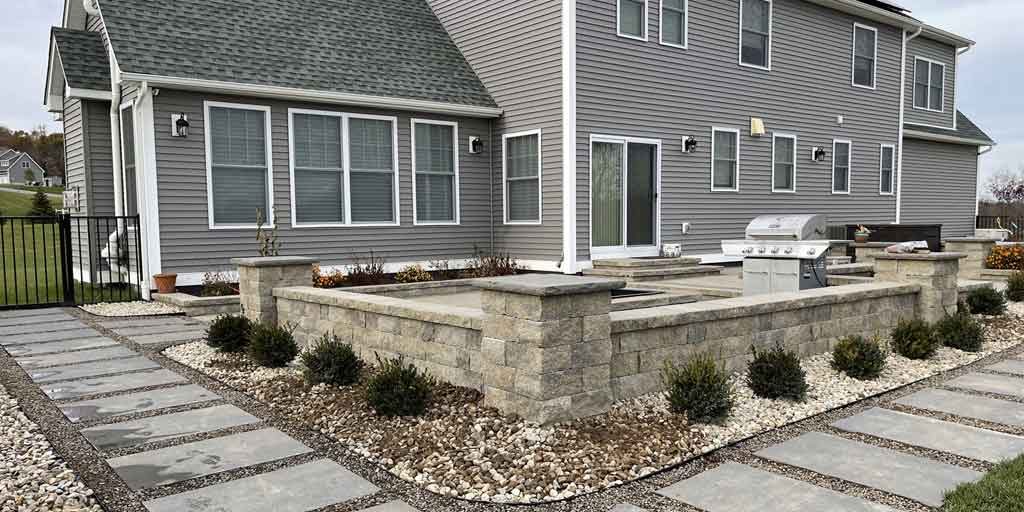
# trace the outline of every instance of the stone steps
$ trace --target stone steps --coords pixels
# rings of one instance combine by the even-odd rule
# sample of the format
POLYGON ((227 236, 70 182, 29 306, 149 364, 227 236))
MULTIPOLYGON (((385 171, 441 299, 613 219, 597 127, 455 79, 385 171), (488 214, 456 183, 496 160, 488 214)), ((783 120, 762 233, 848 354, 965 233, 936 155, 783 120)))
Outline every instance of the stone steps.
POLYGON ((662 258, 630 258, 608 259, 593 260, 592 264, 594 268, 616 268, 649 269, 665 267, 686 267, 699 265, 701 259, 688 257, 672 258, 662 258))
POLYGON ((724 267, 716 266, 681 266, 679 267, 644 268, 631 268, 627 267, 615 268, 596 268, 585 270, 583 275, 606 277, 618 277, 633 281, 653 281, 685 277, 696 277, 721 274, 724 267))

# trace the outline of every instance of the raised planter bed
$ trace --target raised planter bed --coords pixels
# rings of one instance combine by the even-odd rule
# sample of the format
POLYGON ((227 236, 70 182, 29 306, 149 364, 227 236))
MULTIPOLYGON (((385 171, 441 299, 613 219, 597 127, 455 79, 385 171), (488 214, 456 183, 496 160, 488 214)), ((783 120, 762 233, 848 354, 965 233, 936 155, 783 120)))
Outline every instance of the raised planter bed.
POLYGON ((153 294, 153 300, 160 303, 169 304, 177 307, 184 311, 187 316, 192 317, 212 315, 240 313, 240 295, 202 297, 180 292, 170 294, 153 294))
POLYGON ((981 277, 983 280, 994 281, 1007 281, 1012 274, 1018 270, 992 269, 983 269, 981 272, 981 277))

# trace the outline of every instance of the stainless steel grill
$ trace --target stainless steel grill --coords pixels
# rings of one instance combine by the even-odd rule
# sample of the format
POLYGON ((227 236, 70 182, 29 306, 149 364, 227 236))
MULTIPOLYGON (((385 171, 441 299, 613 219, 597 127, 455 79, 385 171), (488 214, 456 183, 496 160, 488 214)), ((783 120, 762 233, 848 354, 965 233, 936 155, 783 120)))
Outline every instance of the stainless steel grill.
POLYGON ((722 242, 723 254, 730 256, 740 256, 744 258, 744 295, 792 292, 826 286, 825 264, 830 242, 825 238, 827 234, 826 218, 822 215, 768 215, 755 218, 747 227, 745 240, 722 242))

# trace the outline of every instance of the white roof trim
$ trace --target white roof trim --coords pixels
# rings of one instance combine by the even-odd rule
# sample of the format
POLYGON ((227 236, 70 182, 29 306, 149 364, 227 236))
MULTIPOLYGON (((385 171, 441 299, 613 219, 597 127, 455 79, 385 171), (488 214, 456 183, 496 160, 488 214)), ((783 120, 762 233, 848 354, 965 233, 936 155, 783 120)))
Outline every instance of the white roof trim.
POLYGON ((127 81, 147 81, 151 87, 161 87, 216 92, 266 98, 305 101, 360 106, 486 118, 496 118, 502 114, 502 109, 494 107, 487 107, 422 100, 365 95, 253 84, 130 73, 123 73, 121 79, 127 81))
POLYGON ((951 135, 937 134, 909 129, 904 129, 904 137, 909 138, 939 142, 943 142, 957 144, 983 146, 995 146, 997 143, 984 140, 967 138, 951 135))
POLYGON ((88 99, 106 101, 112 101, 112 91, 108 90, 96 90, 66 87, 65 92, 65 97, 72 98, 88 99))

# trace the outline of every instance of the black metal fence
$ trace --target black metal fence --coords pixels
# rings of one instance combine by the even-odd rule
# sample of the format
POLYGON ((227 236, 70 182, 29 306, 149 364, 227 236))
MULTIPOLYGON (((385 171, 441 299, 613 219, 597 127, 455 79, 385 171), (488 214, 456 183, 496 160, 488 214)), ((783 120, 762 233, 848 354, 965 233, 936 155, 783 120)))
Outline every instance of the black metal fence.
POLYGON ((131 301, 140 298, 143 279, 141 268, 142 259, 138 217, 88 216, 58 215, 54 217, 0 217, 0 309, 131 301))
POLYGON ((976 228, 983 229, 1005 229, 1010 231, 1010 240, 1019 242, 1024 241, 1024 217, 1002 216, 977 216, 976 228))

